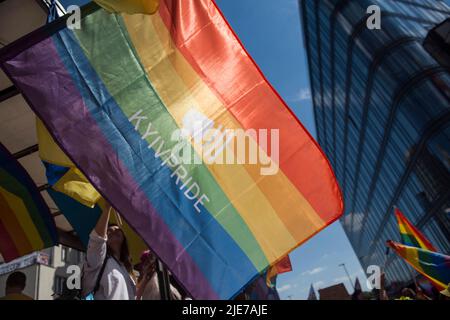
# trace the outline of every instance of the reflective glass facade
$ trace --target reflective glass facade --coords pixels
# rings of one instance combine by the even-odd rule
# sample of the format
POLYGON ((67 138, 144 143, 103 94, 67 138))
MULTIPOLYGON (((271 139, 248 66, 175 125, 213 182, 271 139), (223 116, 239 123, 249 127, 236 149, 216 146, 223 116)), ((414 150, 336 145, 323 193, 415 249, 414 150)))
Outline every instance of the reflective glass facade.
POLYGON ((412 278, 410 269, 392 253, 386 257, 385 241, 389 239, 399 241, 399 234, 393 211, 394 206, 398 206, 412 222, 421 229, 431 242, 443 253, 450 253, 450 71, 439 63, 423 48, 423 41, 430 29, 450 16, 450 9, 444 2, 435 0, 300 0, 305 42, 308 55, 309 69, 318 140, 331 162, 344 195, 346 211, 341 221, 353 247, 364 268, 373 264, 385 267, 388 281, 407 281, 412 278), (381 30, 368 30, 366 23, 368 17, 367 8, 374 3, 381 8, 381 30))

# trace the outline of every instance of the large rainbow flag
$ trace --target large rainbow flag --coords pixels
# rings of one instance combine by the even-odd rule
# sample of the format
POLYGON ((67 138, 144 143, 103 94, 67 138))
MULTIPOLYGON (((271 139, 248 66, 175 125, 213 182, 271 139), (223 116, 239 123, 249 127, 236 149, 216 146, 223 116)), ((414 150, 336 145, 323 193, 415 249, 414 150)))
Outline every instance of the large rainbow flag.
POLYGON ((35 251, 56 245, 58 241, 57 233, 53 218, 48 207, 31 178, 20 164, 1 143, 0 146, 0 252, 5 261, 9 261, 35 251))
POLYGON ((2 67, 22 93, 63 151, 103 197, 109 201, 166 265, 183 286, 197 299, 226 299, 234 297, 242 288, 291 251, 338 218, 343 210, 342 197, 329 163, 319 147, 264 77, 229 26, 214 1, 206 0, 160 0, 158 13, 151 15, 113 15, 93 4, 83 7, 81 29, 68 30, 64 20, 58 20, 3 49, 0 54, 2 67))
POLYGON ((391 241, 387 241, 387 245, 391 247, 394 251, 416 270, 428 279, 438 290, 442 290, 446 289, 450 280, 450 256, 445 255, 420 248, 405 245, 391 241))
POLYGON ((401 236, 401 240, 403 244, 409 246, 416 247, 432 251, 437 251, 431 243, 412 223, 406 218, 398 208, 395 208, 395 215, 398 223, 399 229, 401 236))
POLYGON ((138 13, 153 14, 158 10, 159 4, 159 0, 93 0, 102 7, 109 12, 134 14, 138 13))

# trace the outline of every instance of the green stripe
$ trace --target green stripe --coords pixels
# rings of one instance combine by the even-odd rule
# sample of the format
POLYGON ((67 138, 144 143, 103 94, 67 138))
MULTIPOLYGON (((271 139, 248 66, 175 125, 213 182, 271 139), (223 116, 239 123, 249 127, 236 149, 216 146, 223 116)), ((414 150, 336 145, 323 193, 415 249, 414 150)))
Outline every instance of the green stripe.
POLYGON ((17 196, 22 200, 26 207, 28 211, 28 215, 31 219, 35 225, 37 229, 42 240, 46 246, 53 245, 54 243, 49 233, 49 231, 38 209, 35 204, 33 199, 30 194, 27 188, 18 181, 15 178, 2 168, 0 168, 0 185, 5 189, 11 193, 17 196))
MULTIPOLYGON (((153 122, 152 131, 157 130, 159 135, 165 142, 162 151, 172 149, 176 144, 171 138, 172 132, 179 128, 152 86, 135 52, 122 21, 118 21, 115 15, 108 14, 103 11, 99 11, 83 19, 83 25, 80 31, 74 31, 84 52, 111 95, 127 117, 129 118, 139 110, 153 122), (111 73, 109 63, 112 60, 120 64, 116 69, 121 71, 120 76, 111 73), (94 42, 89 32, 82 31, 96 29, 96 37, 94 42), (109 41, 112 37, 116 37, 118 41, 109 41), (104 59, 104 54, 108 56, 112 59, 104 59), (118 37, 118 29, 123 33, 118 37)), ((228 199, 207 168, 202 164, 183 164, 189 173, 198 184, 202 190, 207 190, 210 201, 205 206, 210 213, 217 213, 214 217, 218 222, 229 234, 248 257, 258 271, 262 271, 268 265, 268 261, 257 241, 245 222, 228 199)), ((143 135, 147 128, 148 120, 139 125, 139 132, 143 135)), ((154 140, 154 136, 147 138, 149 144, 154 140)), ((196 153, 191 146, 191 155, 196 153)))
MULTIPOLYGON (((412 235, 404 233, 402 233, 401 236, 403 244, 410 246, 421 248, 422 248, 416 238, 412 235)), ((425 247, 424 249, 426 249, 425 247)))
POLYGON ((423 250, 417 250, 418 252, 418 256, 420 268, 429 276, 434 279, 442 283, 447 284, 444 279, 444 274, 440 274, 443 272, 450 272, 447 270, 440 270, 437 265, 437 263, 438 257, 437 257, 432 253, 427 252, 423 250))

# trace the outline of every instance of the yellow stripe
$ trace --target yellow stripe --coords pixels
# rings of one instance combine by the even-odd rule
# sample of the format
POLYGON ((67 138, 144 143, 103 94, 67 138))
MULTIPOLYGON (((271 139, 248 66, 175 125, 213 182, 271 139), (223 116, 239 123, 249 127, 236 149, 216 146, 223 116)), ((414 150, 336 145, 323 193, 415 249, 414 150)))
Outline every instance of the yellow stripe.
POLYGON ((417 267, 421 269, 419 263, 419 259, 417 250, 410 250, 409 248, 405 248, 407 249, 403 252, 405 252, 405 256, 407 260, 411 261, 417 267))
MULTIPOLYGON (((300 241, 304 240, 325 224, 309 204, 281 171, 272 176, 261 176, 259 171, 260 165, 222 165, 212 164, 207 166, 228 197, 247 223, 270 261, 291 249, 300 241), (283 222, 278 215, 283 217, 283 222)), ((171 42, 168 31, 158 15, 150 17, 134 16, 124 16, 124 20, 134 45, 152 83, 177 123, 181 127, 183 118, 189 108, 194 107, 200 112, 225 128, 233 129, 241 128, 235 119, 211 91, 171 42)))
POLYGON ((403 222, 400 222, 399 225, 399 229, 400 233, 407 234, 408 232, 407 233, 406 228, 403 222))
POLYGON ((0 191, 1 191, 4 197, 11 206, 15 210, 16 216, 22 228, 25 232, 28 237, 33 248, 39 249, 44 247, 43 241, 36 227, 31 218, 28 210, 22 199, 4 189, 5 188, 0 187, 0 191))
POLYGON ((409 228, 409 226, 402 220, 399 224, 399 230, 401 234, 405 234, 414 237, 419 244, 420 247, 424 249, 427 249, 427 247, 421 240, 413 230, 409 228))

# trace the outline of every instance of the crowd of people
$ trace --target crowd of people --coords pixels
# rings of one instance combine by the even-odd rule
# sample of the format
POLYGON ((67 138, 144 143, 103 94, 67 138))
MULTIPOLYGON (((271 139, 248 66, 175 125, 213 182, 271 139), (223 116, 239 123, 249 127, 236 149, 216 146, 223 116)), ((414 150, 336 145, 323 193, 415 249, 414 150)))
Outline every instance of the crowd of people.
MULTIPOLYGON (((162 300, 157 268, 158 259, 150 250, 144 251, 141 255, 139 263, 133 266, 131 260, 127 239, 122 229, 116 224, 109 223, 112 210, 110 205, 106 204, 99 220, 90 235, 85 259, 82 270, 81 285, 81 290, 69 290, 65 284, 62 294, 55 298, 60 300, 71 299, 118 300, 162 300)), ((26 286, 26 276, 23 272, 17 271, 9 275, 6 283, 5 296, 0 299, 13 300, 33 300, 23 293, 26 286)), ((170 283, 169 295, 171 300, 177 300, 186 299, 174 285, 170 283)))
MULTIPOLYGON (((122 229, 117 224, 109 224, 112 207, 106 203, 100 218, 90 235, 81 278, 81 290, 76 291, 67 289, 56 299, 81 299, 108 300, 163 300, 157 270, 158 261, 155 256, 150 250, 144 251, 141 255, 139 263, 133 266, 131 260, 127 239, 122 229)), ((413 288, 402 288, 400 295, 390 297, 385 288, 385 275, 382 273, 380 289, 367 293, 363 292, 359 286, 352 295, 352 300, 366 300, 370 299, 381 300, 419 300, 450 299, 450 293, 449 288, 430 297, 417 285, 413 288)), ((18 271, 11 274, 8 278, 6 284, 5 296, 0 299, 17 300, 33 300, 23 293, 26 286, 26 277, 24 273, 18 271)), ((182 295, 173 283, 169 283, 168 296, 172 300, 190 299, 182 295)), ((236 299, 243 299, 239 295, 236 299)))
POLYGON ((445 290, 439 291, 433 287, 429 295, 416 283, 410 287, 405 287, 395 293, 389 294, 385 286, 385 274, 383 273, 380 280, 380 289, 374 289, 370 292, 363 292, 360 287, 355 290, 351 297, 352 300, 450 300, 450 283, 445 290))

